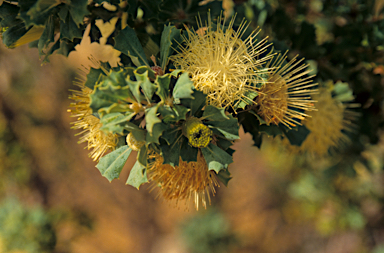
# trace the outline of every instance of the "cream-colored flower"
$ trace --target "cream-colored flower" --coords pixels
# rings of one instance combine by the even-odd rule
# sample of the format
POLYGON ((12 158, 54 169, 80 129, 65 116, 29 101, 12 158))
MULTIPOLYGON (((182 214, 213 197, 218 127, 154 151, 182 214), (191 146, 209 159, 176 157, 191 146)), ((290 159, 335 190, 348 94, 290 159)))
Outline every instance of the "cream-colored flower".
POLYGON ((312 80, 313 76, 308 76, 309 70, 307 70, 308 65, 302 64, 302 60, 296 60, 296 57, 284 65, 286 58, 286 54, 280 55, 270 61, 268 65, 273 69, 268 78, 268 82, 261 87, 259 91, 259 95, 255 98, 256 104, 254 107, 257 114, 265 121, 267 125, 272 124, 278 125, 280 123, 289 128, 302 124, 299 122, 309 116, 306 112, 315 110, 314 103, 316 101, 311 99, 310 95, 318 91, 312 87, 317 86, 312 80))
MULTIPOLYGON (((354 123, 359 115, 358 113, 348 109, 348 105, 344 104, 333 97, 330 90, 325 88, 319 89, 319 94, 313 95, 313 99, 317 101, 317 111, 308 112, 309 118, 306 118, 303 122, 304 126, 308 128, 310 132, 300 147, 294 146, 290 147, 290 149, 300 153, 307 153, 316 157, 321 157, 328 154, 328 152, 346 143, 350 142, 350 138, 346 135, 346 131, 352 131, 355 127, 354 123)), ((351 104, 351 106, 356 107, 356 104, 351 104)))
POLYGON ((273 56, 271 55, 261 58, 260 57, 266 50, 268 46, 266 38, 256 43, 256 37, 260 31, 254 31, 244 40, 241 39, 248 27, 245 21, 243 21, 236 32, 233 28, 235 17, 233 17, 229 23, 228 28, 224 25, 226 20, 218 16, 217 25, 212 22, 210 15, 208 15, 208 23, 203 26, 202 21, 198 22, 199 30, 195 31, 191 29, 187 28, 188 38, 184 37, 185 42, 185 46, 181 45, 181 51, 176 55, 171 58, 176 67, 190 72, 196 89, 200 90, 207 95, 207 103, 222 108, 235 107, 236 103, 243 101, 247 104, 253 104, 252 100, 246 98, 248 91, 257 91, 257 86, 266 82, 262 75, 268 73, 269 69, 263 67, 263 64, 273 56))
POLYGON ((84 82, 78 82, 74 84, 79 86, 81 90, 73 90, 72 94, 69 98, 75 101, 69 106, 74 109, 70 109, 71 114, 72 117, 76 117, 78 119, 73 124, 73 129, 82 129, 82 131, 76 135, 81 135, 79 143, 86 142, 88 150, 91 150, 89 156, 95 161, 99 160, 108 150, 114 150, 117 144, 118 140, 118 135, 110 133, 106 134, 100 129, 102 125, 99 118, 93 115, 90 106, 90 98, 89 96, 92 92, 92 90, 84 85, 84 82))

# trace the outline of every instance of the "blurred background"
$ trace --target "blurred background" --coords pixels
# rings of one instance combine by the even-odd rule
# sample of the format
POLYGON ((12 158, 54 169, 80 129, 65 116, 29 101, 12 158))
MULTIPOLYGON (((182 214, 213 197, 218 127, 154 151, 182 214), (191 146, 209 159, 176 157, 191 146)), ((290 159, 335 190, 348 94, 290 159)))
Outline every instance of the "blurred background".
POLYGON ((233 178, 226 189, 222 184, 207 210, 184 209, 162 200, 147 184, 138 190, 124 184, 134 160, 129 160, 121 175, 122 180, 115 180, 110 183, 101 175, 90 158, 84 144, 77 144, 78 138, 70 127, 74 119, 68 114, 70 89, 76 89, 72 82, 83 75, 84 66, 89 66, 88 56, 92 53, 97 59, 116 61, 116 55, 85 39, 68 58, 61 55, 52 56, 49 64, 42 65, 37 50, 24 46, 11 50, 0 46, 0 253, 27 253, 44 252, 67 253, 252 253, 308 253, 384 253, 384 180, 383 169, 384 149, 383 128, 384 66, 384 30, 383 11, 384 1, 330 0, 287 1, 283 0, 222 0, 222 6, 228 15, 237 13, 237 19, 248 18, 252 28, 262 27, 262 36, 269 36, 277 50, 290 49, 290 56, 298 54, 306 59, 317 72, 317 83, 344 81, 353 89, 356 102, 361 104, 361 114, 357 130, 349 138, 353 141, 330 158, 312 163, 304 163, 276 148, 272 137, 265 136, 261 149, 255 147, 251 135, 241 130, 241 141, 234 143, 234 162, 229 168, 233 178))

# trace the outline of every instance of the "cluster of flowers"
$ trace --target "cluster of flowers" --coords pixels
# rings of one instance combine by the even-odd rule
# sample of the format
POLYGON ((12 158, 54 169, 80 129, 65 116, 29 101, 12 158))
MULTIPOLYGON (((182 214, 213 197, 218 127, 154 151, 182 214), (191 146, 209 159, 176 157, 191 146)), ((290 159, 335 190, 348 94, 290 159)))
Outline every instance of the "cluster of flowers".
MULTIPOLYGON (((71 109, 72 115, 78 119, 74 124, 74 129, 82 129, 80 142, 86 142, 91 151, 90 156, 98 162, 97 169, 110 181, 118 177, 132 150, 137 151, 137 161, 131 170, 127 183, 138 188, 142 183, 151 182, 154 187, 159 187, 164 199, 180 201, 193 199, 197 209, 201 205, 206 206, 220 181, 226 185, 230 177, 228 166, 232 161, 233 151, 230 147, 239 136, 238 114, 249 113, 257 117, 261 124, 279 126, 289 130, 300 125, 310 113, 316 111, 311 95, 317 92, 306 65, 295 58, 287 62, 286 55, 272 53, 266 38, 257 42, 258 31, 252 32, 246 39, 242 39, 247 29, 246 23, 242 22, 238 29, 234 30, 234 18, 227 24, 220 16, 215 23, 208 15, 208 22, 204 25, 200 20, 198 31, 187 28, 184 33, 172 26, 166 26, 162 35, 160 49, 160 57, 161 67, 156 65, 156 58, 151 58, 155 66, 150 66, 138 47, 125 46, 117 40, 117 47, 129 57, 136 66, 112 68, 107 64, 101 63, 98 69, 91 68, 86 80, 77 84, 81 89, 73 92, 71 109), (179 34, 180 40, 176 39, 179 34)), ((128 27, 120 32, 123 39, 125 33, 130 36, 130 41, 134 41, 132 29, 128 27)))

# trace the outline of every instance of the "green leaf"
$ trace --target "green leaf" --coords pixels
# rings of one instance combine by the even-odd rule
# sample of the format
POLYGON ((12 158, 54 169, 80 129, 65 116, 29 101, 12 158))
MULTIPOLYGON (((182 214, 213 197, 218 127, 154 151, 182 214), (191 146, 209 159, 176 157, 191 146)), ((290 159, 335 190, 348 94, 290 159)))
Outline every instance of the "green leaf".
POLYGON ((131 130, 131 132, 134 137, 138 142, 145 141, 146 139, 146 135, 147 135, 145 130, 139 127, 136 128, 131 130))
POLYGON ((273 136, 273 137, 284 134, 283 133, 282 128, 276 125, 260 125, 259 127, 259 131, 264 133, 268 135, 269 136, 273 136))
POLYGON ((127 181, 126 184, 128 184, 138 189, 143 183, 147 183, 148 181, 146 171, 146 167, 141 164, 137 161, 136 162, 131 170, 127 181))
POLYGON ((167 25, 169 26, 164 25, 164 29, 161 36, 160 51, 161 68, 165 70, 169 60, 169 56, 175 51, 172 47, 172 41, 177 37, 181 37, 181 30, 176 28, 175 26, 167 25))
POLYGON ((255 116, 258 120, 261 126, 262 125, 267 125, 267 122, 258 115, 254 110, 250 110, 249 113, 255 116))
POLYGON ((148 75, 148 71, 146 71, 142 74, 138 73, 135 73, 136 79, 140 82, 140 86, 146 98, 149 103, 152 101, 152 97, 156 90, 156 85, 149 80, 148 75))
POLYGON ((69 41, 73 41, 76 38, 82 38, 83 34, 82 31, 77 25, 72 18, 71 15, 68 15, 69 10, 65 10, 64 8, 62 9, 64 13, 67 12, 65 20, 60 20, 60 38, 63 39, 65 38, 69 40, 69 41))
POLYGON ((90 107, 94 112, 98 112, 100 108, 108 107, 107 108, 116 103, 129 104, 125 101, 129 98, 133 98, 133 96, 129 85, 125 85, 126 83, 122 71, 117 72, 111 72, 107 77, 106 75, 98 85, 94 87, 94 91, 90 96, 91 101, 90 102, 90 107))
POLYGON ((169 128, 163 132, 162 136, 161 137, 170 145, 174 143, 180 136, 181 134, 182 136, 182 130, 175 126, 170 128, 169 128))
POLYGON ((301 145, 306 138, 310 132, 304 125, 300 126, 297 126, 299 127, 286 131, 284 131, 285 136, 287 137, 289 141, 292 145, 301 146, 301 145))
POLYGON ((141 82, 135 81, 133 81, 128 78, 127 77, 126 81, 128 84, 130 92, 132 93, 137 102, 139 102, 139 103, 145 99, 145 97, 141 94, 140 90, 140 86, 141 82))
POLYGON ((181 139, 182 141, 180 153, 180 155, 183 161, 188 162, 193 162, 197 161, 198 149, 189 145, 188 140, 187 138, 183 136, 181 139))
POLYGON ((55 0, 21 0, 23 1, 19 1, 18 5, 20 6, 20 18, 24 20, 26 26, 37 25, 41 25, 39 26, 45 25, 46 21, 51 14, 53 13, 53 9, 61 3, 55 0))
POLYGON ((111 104, 109 107, 105 107, 98 110, 99 115, 102 117, 107 114, 112 113, 120 112, 121 113, 131 112, 134 110, 130 109, 129 104, 113 103, 115 104, 111 104))
POLYGON ((137 161, 142 165, 146 167, 147 165, 147 159, 148 153, 146 145, 143 145, 140 149, 137 156, 137 161))
POLYGON ((205 105, 206 101, 206 96, 203 92, 196 90, 195 89, 193 95, 192 93, 193 99, 183 99, 181 100, 181 104, 191 109, 191 115, 199 116, 201 115, 197 115, 205 105))
POLYGON ((165 123, 174 123, 176 122, 175 117, 176 119, 176 115, 174 109, 172 107, 165 105, 160 105, 157 112, 160 113, 162 120, 165 123))
POLYGON ((18 8, 17 5, 15 5, 4 2, 0 6, 0 26, 5 28, 13 26, 19 23, 24 23, 19 19, 17 18, 19 11, 19 6, 18 8))
MULTIPOLYGON (((89 12, 87 8, 88 2, 88 0, 77 0, 73 1, 70 1, 69 7, 69 11, 75 24, 79 27, 79 24, 83 24, 84 17, 89 14, 89 12)), ((47 1, 45 0, 40 0, 43 1, 47 1)))
POLYGON ((227 120, 223 121, 208 121, 206 124, 212 127, 214 127, 223 134, 226 139, 231 140, 235 140, 240 138, 239 135, 239 125, 237 119, 232 117, 233 116, 229 115, 231 117, 227 120))
POLYGON ((163 123, 158 123, 153 126, 152 133, 150 134, 149 132, 146 136, 146 140, 147 144, 152 143, 160 144, 159 139, 159 138, 162 134, 167 128, 167 125, 163 123))
POLYGON ((229 120, 229 118, 226 114, 225 116, 225 109, 223 108, 218 108, 214 106, 210 105, 208 105, 204 110, 202 118, 207 120, 214 121, 225 121, 229 120))
POLYGON ((228 169, 222 169, 217 175, 218 179, 226 186, 228 186, 228 183, 230 179, 232 179, 230 172, 229 173, 228 169))
POLYGON ((28 31, 30 31, 34 28, 32 27, 28 29, 26 28, 24 23, 19 23, 15 25, 10 27, 3 33, 2 34, 2 40, 5 46, 9 48, 13 48, 17 46, 18 42, 20 41, 22 37, 26 35, 28 31))
POLYGON ((169 94, 169 87, 171 76, 168 74, 165 75, 156 77, 155 83, 157 86, 156 94, 158 95, 163 102, 168 98, 169 94))
POLYGON ((102 123, 102 127, 100 129, 107 133, 116 133, 122 135, 123 135, 124 125, 125 124, 121 125, 121 123, 125 123, 131 120, 135 114, 136 113, 132 113, 128 112, 128 113, 124 115, 121 113, 113 113, 107 114, 101 118, 100 122, 102 123))
POLYGON ((169 145, 164 140, 160 139, 160 143, 161 155, 163 156, 164 160, 164 164, 170 164, 171 166, 175 166, 179 165, 179 161, 180 155, 181 145, 180 141, 174 142, 169 145))
MULTIPOLYGON (((57 40, 45 54, 45 56, 43 60, 43 63, 45 63, 49 62, 49 56, 53 54, 56 50, 60 49, 60 40, 57 40)), ((37 45, 36 46, 37 48, 37 45)))
POLYGON ((157 116, 157 110, 160 104, 157 104, 157 105, 150 108, 146 109, 146 113, 145 117, 146 123, 146 128, 149 133, 152 134, 153 128, 153 126, 157 123, 161 123, 161 121, 157 116))
POLYGON ((144 65, 145 65, 149 66, 143 49, 140 43, 134 30, 131 28, 127 26, 125 29, 121 30, 119 34, 115 37, 115 49, 130 57, 133 63, 138 67, 144 65))
POLYGON ((178 79, 175 85, 173 92, 173 97, 176 104, 178 104, 180 103, 180 99, 190 98, 193 99, 192 92, 193 94, 194 87, 193 82, 190 80, 189 75, 186 71, 185 73, 181 74, 178 79))
POLYGON ((217 173, 219 173, 221 169, 225 169, 227 168, 229 164, 233 162, 232 157, 226 152, 212 143, 210 143, 206 148, 202 148, 201 151, 208 165, 209 170, 213 170, 217 173))
POLYGON ((156 74, 150 67, 146 66, 141 66, 139 67, 135 68, 133 72, 137 80, 143 81, 149 77, 149 78, 153 80, 156 79, 156 74), (144 74, 146 75, 143 75, 144 74))
POLYGON ((344 83, 340 81, 338 81, 334 86, 332 92, 335 96, 334 97, 337 101, 344 102, 349 102, 354 100, 353 92, 351 88, 350 90, 348 83, 344 83))
POLYGON ((60 42, 60 46, 57 52, 59 54, 61 54, 67 57, 71 51, 75 50, 75 43, 66 39, 62 39, 58 40, 60 42))
POLYGON ((226 151, 233 143, 227 139, 226 138, 222 138, 218 137, 216 143, 217 146, 226 151))
POLYGON ((186 119, 186 115, 187 113, 190 109, 187 108, 181 105, 174 105, 173 107, 176 117, 174 118, 175 122, 177 122, 181 120, 185 120, 186 119))
POLYGON ((234 105, 235 109, 243 109, 248 105, 252 105, 253 103, 253 99, 258 96, 258 92, 256 91, 247 90, 244 94, 244 97, 234 105))
POLYGON ((132 150, 133 149, 130 149, 128 145, 125 145, 112 152, 101 158, 99 162, 96 166, 99 170, 102 176, 106 177, 110 182, 114 179, 119 177, 120 174, 132 150))
POLYGON ((38 45, 39 54, 40 56, 44 54, 43 51, 49 44, 49 43, 54 42, 55 25, 53 16, 50 16, 47 21, 45 28, 39 40, 38 45))

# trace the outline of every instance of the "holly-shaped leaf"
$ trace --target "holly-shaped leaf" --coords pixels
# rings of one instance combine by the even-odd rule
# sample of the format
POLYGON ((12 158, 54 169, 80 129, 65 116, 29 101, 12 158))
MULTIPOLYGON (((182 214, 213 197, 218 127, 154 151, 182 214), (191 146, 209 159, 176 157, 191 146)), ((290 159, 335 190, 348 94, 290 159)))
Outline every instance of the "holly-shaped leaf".
POLYGON ((101 68, 96 69, 91 67, 89 73, 87 75, 87 79, 84 85, 89 88, 93 90, 95 85, 99 79, 100 75, 105 75, 105 74, 101 68))
POLYGON ((192 147, 193 146, 189 145, 188 140, 187 138, 183 136, 181 139, 182 143, 181 146, 180 155, 183 161, 188 162, 197 162, 198 148, 192 147))
POLYGON ((158 123, 153 126, 152 133, 150 134, 149 132, 146 136, 146 140, 147 144, 149 143, 153 143, 160 144, 159 139, 160 136, 162 136, 162 133, 168 128, 166 124, 162 123, 158 123))
POLYGON ((213 170, 217 173, 221 172, 220 171, 220 170, 228 168, 228 165, 233 162, 233 160, 231 156, 226 152, 217 146, 211 143, 205 148, 202 148, 201 151, 207 163, 209 170, 213 170))
POLYGON ((174 121, 177 122, 181 120, 185 120, 186 119, 186 115, 187 113, 190 109, 187 108, 181 105, 174 105, 173 108, 174 113, 175 111, 175 116, 174 121))
POLYGON ((171 166, 175 166, 179 165, 179 161, 181 146, 180 148, 181 144, 180 141, 177 141, 170 144, 168 144, 163 140, 160 137, 160 143, 161 155, 163 156, 164 160, 164 164, 170 164, 171 166))
POLYGON ((69 39, 67 40, 72 41, 76 38, 82 38, 83 34, 82 29, 78 27, 76 23, 72 18, 72 17, 69 13, 68 9, 64 7, 60 11, 61 15, 66 17, 64 18, 66 19, 61 19, 60 22, 60 39, 69 39))
POLYGON ((146 145, 143 145, 140 149, 137 156, 137 161, 142 165, 146 167, 147 165, 148 152, 147 149, 146 145))
POLYGON ((188 98, 193 99, 193 96, 192 96, 194 88, 193 82, 190 80, 189 75, 186 71, 185 73, 181 74, 178 79, 175 85, 173 92, 173 97, 176 104, 180 104, 180 99, 184 99, 188 98))
POLYGON ((126 100, 133 97, 129 84, 125 85, 126 83, 122 72, 111 72, 109 75, 104 77, 102 81, 95 87, 93 92, 90 96, 91 101, 90 103, 90 107, 94 112, 98 112, 98 110, 102 108, 107 107, 107 108, 116 103, 123 103, 127 104, 126 100))
POLYGON ((138 73, 135 73, 135 75, 138 81, 140 81, 140 87, 141 87, 143 92, 146 99, 149 103, 152 101, 152 97, 156 90, 156 85, 149 80, 148 75, 148 71, 146 71, 142 74, 138 73))
POLYGON ((149 133, 152 134, 154 124, 161 123, 161 121, 157 116, 157 110, 159 106, 159 104, 157 104, 157 105, 150 108, 146 109, 146 117, 145 115, 146 123, 146 128, 149 133))
POLYGON ((3 2, 1 6, 0 4, 0 26, 3 27, 10 27, 18 23, 23 23, 22 20, 18 19, 19 8, 17 5, 9 4, 10 3, 3 2))
POLYGON ((99 128, 107 133, 116 133, 122 135, 123 135, 124 125, 123 123, 130 121, 135 115, 135 113, 127 112, 126 114, 118 113, 111 113, 107 114, 101 118, 100 123, 101 121, 103 127, 99 128))
POLYGON ((149 65, 146 59, 145 53, 135 32, 133 29, 127 26, 127 27, 120 31, 120 32, 115 38, 115 49, 130 57, 133 63, 138 67, 144 65, 150 66, 149 65))
POLYGON ((192 95, 194 97, 191 99, 182 99, 180 103, 188 108, 190 108, 190 114, 192 115, 199 116, 201 115, 195 115, 197 114, 201 111, 204 106, 205 106, 206 100, 207 94, 206 96, 203 92, 196 90, 195 89, 192 95))
POLYGON ((21 0, 23 1, 19 1, 18 5, 20 6, 20 18, 23 19, 26 26, 36 25, 41 26, 45 25, 46 21, 51 14, 53 9, 61 3, 55 0, 21 0))
POLYGON ((303 125, 301 126, 299 126, 296 128, 289 130, 283 129, 286 131, 283 131, 285 135, 288 139, 291 145, 301 146, 301 145, 306 138, 310 132, 310 130, 303 125))
POLYGON ((157 86, 156 94, 158 95, 163 102, 168 98, 169 94, 169 87, 171 76, 167 74, 165 75, 156 77, 155 83, 157 86))
POLYGON ((174 110, 171 106, 163 105, 158 107, 158 113, 160 113, 162 120, 165 123, 173 123, 177 121, 175 121, 176 115, 174 110))
POLYGON ((126 184, 128 184, 138 189, 143 183, 147 183, 148 181, 146 171, 146 167, 137 161, 136 162, 131 170, 127 181, 126 184))
POLYGON ((207 120, 214 121, 225 121, 229 119, 230 118, 226 115, 225 114, 225 109, 223 108, 218 108, 214 106, 210 105, 208 105, 204 110, 202 118, 207 120))
POLYGON ((99 162, 96 166, 99 170, 102 176, 106 177, 110 182, 114 179, 119 177, 120 174, 132 150, 128 145, 125 145, 110 153, 101 158, 99 162))
POLYGON ((48 19, 44 30, 38 42, 38 46, 39 54, 40 56, 44 54, 43 51, 49 44, 49 43, 54 42, 55 26, 54 18, 51 14, 48 19))
MULTIPOLYGON (((84 17, 89 14, 89 12, 87 8, 88 2, 88 0, 77 0, 73 1, 70 1, 69 8, 70 13, 76 25, 79 27, 79 24, 83 24, 84 17)), ((43 1, 47 1, 45 0, 40 0, 43 1)))
POLYGON ((172 42, 176 39, 180 39, 181 35, 181 30, 176 28, 175 26, 167 25, 169 26, 164 25, 164 29, 162 33, 160 47, 160 53, 161 67, 164 71, 164 68, 165 70, 169 60, 169 56, 174 52, 172 45, 176 42, 172 42))
POLYGON ((217 129, 225 138, 232 141, 240 138, 239 135, 239 125, 237 119, 233 117, 230 115, 228 115, 228 119, 224 121, 208 121, 206 124, 212 128, 213 127, 217 129))
POLYGON ((222 169, 217 175, 218 179, 226 186, 228 186, 228 183, 230 179, 232 179, 230 172, 229 173, 228 169, 222 169))

